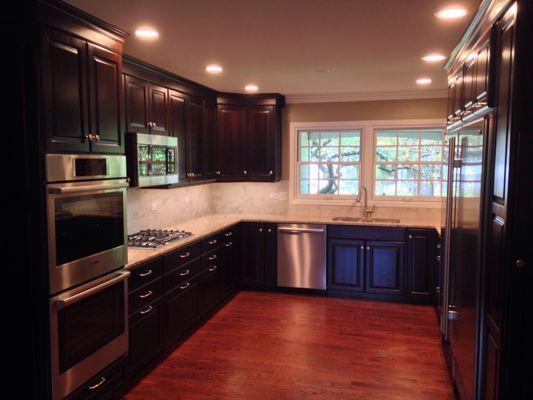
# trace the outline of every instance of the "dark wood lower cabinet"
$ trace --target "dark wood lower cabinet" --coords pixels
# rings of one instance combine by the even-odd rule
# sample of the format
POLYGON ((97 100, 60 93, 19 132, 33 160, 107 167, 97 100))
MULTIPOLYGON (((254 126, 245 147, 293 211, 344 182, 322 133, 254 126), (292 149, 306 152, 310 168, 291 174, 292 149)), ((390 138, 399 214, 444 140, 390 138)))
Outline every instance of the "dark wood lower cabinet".
POLYGON ((277 282, 277 260, 276 256, 277 246, 276 242, 277 238, 277 225, 266 223, 244 223, 241 234, 242 248, 242 256, 241 260, 242 264, 241 276, 243 285, 249 288, 271 288, 276 286, 277 282))
POLYGON ((365 249, 365 264, 366 272, 365 291, 368 293, 374 293, 398 295, 404 295, 404 290, 403 286, 404 280, 404 242, 367 241, 365 249))
POLYGON ((407 233, 408 235, 407 251, 408 253, 406 269, 406 295, 414 297, 424 297, 436 295, 437 277, 438 273, 437 256, 437 244, 436 231, 431 229, 408 229, 407 233))
POLYGON ((342 290, 360 292, 364 290, 364 241, 360 240, 344 239, 332 239, 328 241, 328 255, 329 261, 328 288, 335 290, 342 290))
POLYGON ((199 308, 201 317, 211 310, 221 297, 222 287, 224 280, 224 271, 217 262, 217 265, 213 265, 206 268, 199 277, 199 308))
POLYGON ((199 300, 198 279, 193 280, 182 284, 175 289, 164 296, 163 301, 163 335, 165 343, 170 343, 174 341, 189 329, 195 322, 199 314, 199 300))
POLYGON ((148 362, 159 353, 162 348, 162 332, 161 328, 162 316, 162 302, 159 300, 149 305, 140 310, 130 318, 129 335, 129 348, 127 370, 128 374, 134 373, 148 362))

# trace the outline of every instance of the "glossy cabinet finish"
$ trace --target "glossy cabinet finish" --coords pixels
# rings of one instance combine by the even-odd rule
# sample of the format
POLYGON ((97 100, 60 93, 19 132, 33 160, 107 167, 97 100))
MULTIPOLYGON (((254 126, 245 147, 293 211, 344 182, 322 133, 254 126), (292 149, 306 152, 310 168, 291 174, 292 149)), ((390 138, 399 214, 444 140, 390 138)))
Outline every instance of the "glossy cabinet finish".
POLYGON ((242 107, 229 105, 218 107, 216 143, 216 151, 217 169, 219 172, 219 180, 224 181, 231 181, 244 180, 246 153, 245 144, 243 141, 243 134, 245 123, 245 111, 242 107))
POLYGON ((43 124, 46 135, 46 150, 56 152, 79 152, 124 153, 124 147, 122 117, 123 111, 122 78, 122 60, 120 54, 62 31, 43 26, 41 34, 41 86, 43 113, 43 124))
POLYGON ((189 104, 189 126, 187 143, 188 141, 188 156, 187 163, 188 177, 190 181, 200 181, 204 179, 204 131, 205 123, 204 119, 205 115, 204 106, 204 99, 197 97, 190 97, 189 104))
POLYGON ((370 293, 378 293, 404 296, 404 248, 405 246, 403 242, 380 241, 367 241, 365 251, 365 267, 366 273, 365 292, 370 293))
POLYGON ((414 297, 426 297, 436 295, 437 277, 437 252, 438 254, 437 244, 436 231, 427 229, 414 229, 412 228, 407 230, 407 261, 405 278, 406 280, 406 295, 414 297))
POLYGON ((169 90, 169 135, 178 138, 178 167, 179 181, 182 182, 187 181, 187 170, 188 146, 188 96, 182 93, 174 90, 169 90))
POLYGON ((246 168, 247 172, 247 179, 254 181, 271 181, 275 180, 276 158, 279 154, 278 144, 279 138, 276 133, 275 122, 275 110, 274 106, 263 106, 259 107, 251 107, 248 111, 248 137, 245 141, 247 144, 246 148, 247 164, 246 168))

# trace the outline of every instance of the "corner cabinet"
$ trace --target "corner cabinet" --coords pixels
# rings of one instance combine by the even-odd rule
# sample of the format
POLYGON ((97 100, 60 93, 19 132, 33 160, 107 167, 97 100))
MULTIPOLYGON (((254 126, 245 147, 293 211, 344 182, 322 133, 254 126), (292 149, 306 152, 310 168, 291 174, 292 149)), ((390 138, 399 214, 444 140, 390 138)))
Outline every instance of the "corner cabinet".
POLYGON ((217 174, 220 181, 244 181, 267 182, 278 181, 281 177, 281 110, 284 104, 284 96, 276 95, 227 95, 218 96, 218 113, 216 145, 217 174))
POLYGON ((76 35, 46 26, 42 26, 40 51, 41 69, 41 96, 42 118, 46 141, 46 152, 77 152, 124 153, 123 125, 122 58, 121 54, 123 37, 112 43, 114 47, 108 48, 81 38, 76 35))

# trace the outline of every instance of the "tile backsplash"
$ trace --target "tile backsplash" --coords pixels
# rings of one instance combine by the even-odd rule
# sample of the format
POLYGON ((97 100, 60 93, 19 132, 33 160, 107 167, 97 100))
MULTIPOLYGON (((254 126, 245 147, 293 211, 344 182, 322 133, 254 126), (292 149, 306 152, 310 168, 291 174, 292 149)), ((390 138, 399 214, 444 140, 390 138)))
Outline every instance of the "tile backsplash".
MULTIPOLYGON (((217 183, 174 189, 128 189, 128 233, 132 233, 141 229, 154 228, 164 228, 183 221, 214 213, 219 214, 256 214, 275 215, 292 214, 296 215, 335 216, 359 216, 360 210, 358 206, 342 206, 290 205, 288 197, 288 180, 272 183, 217 183)), ((440 222, 440 209, 425 207, 392 207, 377 205, 373 216, 380 218, 399 218, 402 222, 438 226, 440 222)))

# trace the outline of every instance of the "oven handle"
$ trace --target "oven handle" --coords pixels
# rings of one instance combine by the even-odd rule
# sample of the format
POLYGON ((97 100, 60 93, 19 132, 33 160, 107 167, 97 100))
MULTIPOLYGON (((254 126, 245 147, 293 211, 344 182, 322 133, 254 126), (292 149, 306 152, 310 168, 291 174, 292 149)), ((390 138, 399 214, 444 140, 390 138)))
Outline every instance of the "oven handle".
POLYGON ((90 185, 68 186, 52 185, 48 185, 48 192, 52 194, 64 194, 82 192, 113 189, 119 189, 126 188, 130 185, 126 182, 122 182, 118 183, 107 184, 97 185, 90 185))
POLYGON ((127 271, 123 271, 117 276, 111 279, 89 289, 80 293, 76 294, 72 296, 55 302, 57 309, 60 309, 77 302, 95 293, 113 285, 128 278, 131 272, 127 271))

